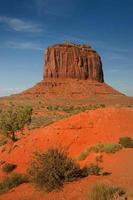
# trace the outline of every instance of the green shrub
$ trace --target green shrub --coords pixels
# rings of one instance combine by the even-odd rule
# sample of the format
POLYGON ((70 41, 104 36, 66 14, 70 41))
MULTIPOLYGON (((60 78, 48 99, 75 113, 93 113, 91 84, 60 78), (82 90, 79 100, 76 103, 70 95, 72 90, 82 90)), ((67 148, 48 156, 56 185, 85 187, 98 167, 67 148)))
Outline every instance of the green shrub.
POLYGON ((47 116, 38 116, 34 117, 36 116, 32 117, 32 118, 30 126, 30 129, 35 129, 36 128, 48 126, 50 124, 54 122, 64 118, 66 116, 58 115, 51 115, 47 116))
POLYGON ((6 110, 2 110, 0 113, 0 128, 5 135, 9 137, 14 141, 16 140, 16 134, 15 136, 16 131, 23 131, 25 125, 29 125, 31 121, 32 109, 32 108, 28 106, 26 107, 16 107, 12 105, 6 110))
POLYGON ((58 189, 62 186, 63 186, 64 182, 67 182, 76 180, 87 175, 86 172, 87 172, 85 168, 81 170, 78 164, 74 164, 76 163, 71 159, 67 157, 66 153, 57 149, 50 149, 45 153, 35 153, 35 159, 32 161, 28 170, 28 172, 31 177, 32 182, 37 186, 42 189, 43 189, 49 192, 53 190, 58 189))
POLYGON ((9 163, 5 163, 2 167, 2 171, 6 173, 10 173, 11 172, 16 168, 16 164, 9 163))
POLYGON ((96 165, 92 163, 88 165, 87 169, 88 175, 96 175, 96 176, 100 175, 100 173, 102 169, 102 168, 97 165, 96 165))
POLYGON ((114 153, 122 149, 122 145, 121 144, 117 144, 109 143, 111 144, 107 143, 109 144, 104 144, 98 143, 100 144, 97 144, 88 148, 82 152, 80 154, 77 158, 77 160, 82 161, 86 159, 90 152, 99 153, 105 152, 106 153, 114 153))
POLYGON ((113 200, 123 195, 124 193, 125 195, 125 193, 121 187, 120 189, 120 187, 109 184, 103 183, 98 183, 94 185, 91 189, 91 191, 90 191, 88 200, 113 200))
POLYGON ((48 110, 53 111, 61 111, 69 113, 76 113, 83 112, 87 110, 93 110, 99 108, 103 108, 106 106, 103 104, 99 104, 101 105, 95 105, 81 106, 67 106, 53 105, 49 105, 47 108, 48 110))
POLYGON ((123 147, 128 148, 133 148, 133 139, 129 137, 121 137, 119 140, 119 145, 120 143, 123 147))
POLYGON ((103 155, 97 155, 95 158, 96 164, 99 168, 100 163, 104 162, 103 161, 103 155))
POLYGON ((89 153, 89 148, 87 148, 87 149, 80 153, 80 154, 77 158, 77 160, 82 161, 86 159, 89 153))
POLYGON ((0 183, 0 193, 2 193, 6 192, 15 187, 23 183, 29 182, 28 181, 28 180, 26 176, 21 174, 13 174, 13 175, 5 177, 0 183))
POLYGON ((91 147, 90 146, 89 152, 93 152, 98 153, 102 152, 109 153, 114 153, 120 150, 121 148, 122 150, 122 146, 119 144, 107 143, 109 144, 100 144, 100 143, 95 145, 91 147))
POLYGON ((48 110, 53 111, 63 111, 69 113, 74 111, 75 109, 75 107, 73 106, 66 106, 52 105, 54 106, 51 105, 47 107, 48 110))

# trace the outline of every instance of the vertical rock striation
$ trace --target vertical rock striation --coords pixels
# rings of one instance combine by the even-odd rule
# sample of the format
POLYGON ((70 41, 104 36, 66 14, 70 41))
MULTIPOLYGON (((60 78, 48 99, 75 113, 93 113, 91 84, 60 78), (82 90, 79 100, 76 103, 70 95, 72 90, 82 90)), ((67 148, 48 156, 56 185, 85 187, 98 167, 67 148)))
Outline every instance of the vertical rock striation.
POLYGON ((47 48, 45 52, 45 56, 44 75, 44 79, 47 78, 74 78, 81 79, 86 80, 84 79, 94 80, 100 82, 104 82, 103 72, 101 59, 97 52, 87 45, 77 45, 72 43, 66 42, 62 44, 60 44, 54 45, 47 48))

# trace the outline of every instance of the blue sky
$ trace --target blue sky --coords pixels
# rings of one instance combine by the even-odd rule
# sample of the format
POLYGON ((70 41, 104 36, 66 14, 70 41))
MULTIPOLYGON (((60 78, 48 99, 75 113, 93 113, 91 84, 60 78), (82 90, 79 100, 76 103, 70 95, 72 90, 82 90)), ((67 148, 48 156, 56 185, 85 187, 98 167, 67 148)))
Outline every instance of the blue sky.
POLYGON ((89 44, 98 51, 102 58, 105 77, 106 82, 127 95, 133 96, 133 0, 21 0, 0 0, 0 96, 6 95, 18 92, 30 87, 41 80, 43 73, 44 49, 51 44, 67 41, 89 44))

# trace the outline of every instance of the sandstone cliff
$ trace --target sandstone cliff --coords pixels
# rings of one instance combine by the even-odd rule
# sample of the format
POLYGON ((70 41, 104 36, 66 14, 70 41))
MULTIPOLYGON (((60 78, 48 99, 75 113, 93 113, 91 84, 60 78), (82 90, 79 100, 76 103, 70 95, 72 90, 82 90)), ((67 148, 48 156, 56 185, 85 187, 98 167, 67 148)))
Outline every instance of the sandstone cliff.
POLYGON ((76 45, 72 43, 64 42, 66 43, 54 45, 47 48, 45 52, 45 56, 44 75, 44 79, 47 78, 71 78, 84 79, 94 80, 100 82, 104 82, 103 74, 102 65, 101 59, 97 52, 87 45, 76 45))

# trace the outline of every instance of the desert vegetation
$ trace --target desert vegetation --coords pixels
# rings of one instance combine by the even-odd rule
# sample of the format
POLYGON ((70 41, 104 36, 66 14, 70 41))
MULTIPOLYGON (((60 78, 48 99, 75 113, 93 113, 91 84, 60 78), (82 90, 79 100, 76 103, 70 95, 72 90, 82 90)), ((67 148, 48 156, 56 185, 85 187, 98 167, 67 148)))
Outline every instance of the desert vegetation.
POLYGON ((91 163, 87 166, 87 171, 88 175, 93 175, 97 176, 101 175, 101 173, 103 170, 104 169, 99 166, 95 164, 91 163))
POLYGON ((119 140, 119 144, 120 144, 125 148, 133 148, 133 139, 130 137, 121 137, 119 140))
POLYGON ((93 152, 96 153, 103 153, 101 152, 110 153, 114 153, 122 149, 122 145, 120 144, 110 143, 104 144, 101 143, 97 144, 88 148, 82 152, 80 154, 77 159, 80 160, 85 160, 89 153, 93 152))
POLYGON ((10 173, 11 172, 17 167, 16 164, 10 163, 5 163, 2 167, 2 171, 6 173, 10 173))
POLYGON ((81 106, 67 106, 53 105, 49 105, 47 108, 48 110, 53 111, 62 111, 68 113, 76 113, 83 112, 87 110, 93 110, 99 108, 103 108, 106 106, 103 104, 98 104, 100 105, 97 104, 95 105, 81 106))
POLYGON ((90 175, 101 176, 110 175, 111 173, 104 171, 103 167, 101 167, 101 163, 103 162, 103 156, 101 155, 97 155, 95 158, 95 163, 91 163, 88 165, 86 167, 87 174, 90 175))
MULTIPOLYGON (((119 165, 127 161, 128 151, 131 155, 132 151, 128 149, 115 154, 115 155, 106 156, 105 153, 112 154, 126 147, 121 142, 115 143, 123 134, 121 130, 119 130, 117 137, 112 135, 112 143, 97 143, 100 141, 107 141, 112 131, 106 131, 110 119, 110 109, 107 108, 107 112, 103 109, 99 109, 93 112, 82 113, 84 119, 80 119, 83 124, 86 119, 87 125, 81 128, 77 128, 79 123, 79 116, 75 116, 71 117, 72 121, 68 120, 58 122, 56 128, 57 129, 42 128, 29 132, 23 139, 13 144, 8 137, 1 135, 0 141, 1 159, 2 163, 0 168, 3 176, 11 177, 16 170, 14 165, 18 168, 17 170, 22 169, 24 174, 26 165, 31 159, 30 155, 37 149, 42 151, 42 147, 45 151, 44 152, 36 153, 33 158, 33 159, 28 168, 28 179, 29 183, 17 188, 17 189, 21 194, 23 188, 27 189, 29 193, 25 198, 30 199, 31 189, 32 188, 36 195, 40 195, 38 188, 42 190, 41 194, 43 195, 43 191, 51 192, 49 195, 44 192, 44 197, 53 199, 54 194, 56 199, 58 199, 58 193, 52 192, 53 191, 61 189, 64 185, 63 192, 66 192, 69 187, 71 192, 75 186, 77 187, 86 188, 87 181, 91 185, 91 180, 95 181, 99 180, 113 180, 112 182, 116 184, 120 184, 116 179, 114 171, 115 165, 115 161, 121 155, 119 165), (73 146, 69 150, 71 156, 75 155, 77 146, 84 142, 84 148, 77 160, 72 160, 64 151, 57 149, 51 149, 51 153, 47 150, 47 146, 54 147, 55 141, 55 136, 58 141, 56 145, 67 145, 71 144, 73 146), (21 158, 19 158, 19 151, 22 156, 24 151, 30 153, 24 160, 24 165, 21 166, 21 158), (82 169, 77 163, 78 160, 84 160, 90 153, 90 160, 89 156, 84 162, 80 162, 81 166, 87 165, 82 169), (72 184, 69 182, 78 180, 85 176, 89 176, 81 181, 72 184), (92 129, 99 131, 98 138, 94 135, 92 129), (97 120, 105 114, 106 114, 105 121, 97 120), (88 121, 94 125, 93 128, 88 128, 88 121), (110 173, 105 172, 104 169, 110 169, 111 176, 109 177, 110 173), (99 123, 96 127, 102 127, 98 129, 95 129, 95 123, 99 123), (33 189, 30 183, 37 187, 37 188, 33 189), (105 126, 105 130, 102 130, 104 122, 105 126), (104 160, 103 164, 101 155, 103 155, 104 160), (91 134, 86 135, 86 131, 91 134), (93 143, 95 138, 96 138, 95 144, 93 143), (61 155, 57 155, 57 150, 58 152, 61 155), (111 163, 111 167, 107 164, 111 163), (5 147, 1 145, 6 144, 5 147), (8 160, 8 153, 10 157, 8 160), (68 188, 66 185, 69 183, 68 188)), ((32 126, 34 121, 34 127, 44 126, 52 123, 53 116, 55 116, 55 121, 61 116, 71 115, 73 113, 65 113, 48 111, 46 116, 32 114, 30 126, 28 123, 28 127, 32 126)), ((2 193, 7 191, 18 185, 9 187, 5 185, 6 189, 2 185, 2 193)), ((82 198, 81 194, 78 190, 72 193, 72 196, 82 198)), ((14 189, 6 195, 15 195, 14 189)), ((60 191, 58 191, 62 199, 65 194, 60 191)), ((17 130, 14 136, 21 138, 17 130)), ((86 189, 83 189, 83 199, 86 194, 86 189)), ((130 175, 132 176, 130 170, 131 166, 128 161, 130 175)), ((112 198, 114 198, 119 196, 117 192, 112 198)), ((126 172, 122 169, 124 172, 122 178, 125 176, 126 172)), ((1 176, 1 183, 5 180, 1 176)), ((71 194, 67 196, 71 199, 71 194)), ((0 198, 5 198, 2 194, 0 198)), ((117 129, 114 130, 117 134, 117 129)), ((119 176, 119 171, 117 175, 119 176)), ((121 124, 123 124, 122 120, 121 124)))
POLYGON ((0 113, 0 128, 3 134, 5 135, 14 141, 16 140, 16 132, 18 131, 22 132, 25 126, 30 124, 31 120, 32 112, 32 108, 27 106, 26 107, 20 106, 22 107, 17 107, 13 105, 10 106, 10 107, 5 110, 6 109, 1 110, 0 113))
POLYGON ((120 144, 111 143, 99 144, 101 143, 97 144, 93 146, 90 147, 89 152, 93 152, 97 153, 101 152, 100 153, 102 152, 109 153, 114 153, 118 151, 122 148, 120 144))
POLYGON ((90 191, 88 196, 88 200, 120 200, 120 197, 124 195, 125 193, 125 192, 122 188, 111 184, 105 183, 97 183, 93 185, 90 191))
POLYGON ((31 122, 30 127, 29 125, 30 129, 33 129, 47 126, 54 122, 62 119, 66 117, 66 116, 59 115, 55 114, 57 115, 42 116, 33 116, 31 122))
POLYGON ((62 185, 63 187, 64 182, 70 182, 79 179, 88 175, 86 168, 80 169, 79 165, 74 162, 71 158, 69 158, 65 152, 57 149, 50 149, 44 153, 37 153, 36 152, 35 157, 30 164, 30 166, 28 169, 28 174, 30 175, 31 179, 32 182, 38 187, 49 192, 60 188, 62 185))
POLYGON ((31 122, 30 128, 32 129, 42 127, 44 127, 54 122, 68 117, 74 114, 75 114, 86 111, 87 110, 91 110, 99 108, 102 108, 106 106, 103 104, 98 105, 96 104, 97 105, 80 106, 71 106, 55 105, 50 105, 45 108, 49 111, 50 111, 50 114, 49 115, 39 116, 33 116, 31 122), (59 114, 59 112, 63 112, 63 114, 59 114))
POLYGON ((29 182, 28 181, 28 180, 27 176, 22 174, 15 173, 10 176, 8 176, 4 177, 4 178, 0 183, 0 194, 5 193, 3 192, 7 192, 11 189, 23 183, 29 182))

